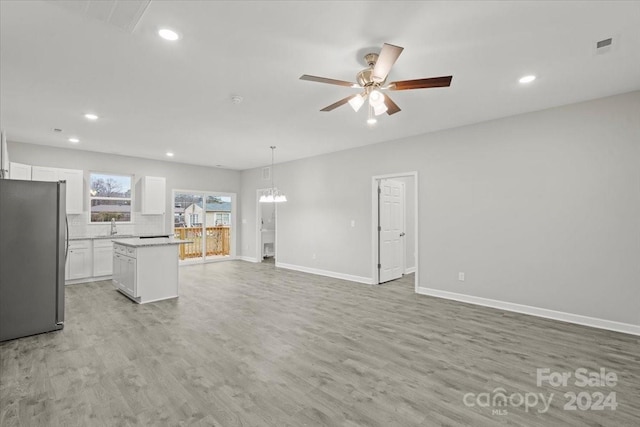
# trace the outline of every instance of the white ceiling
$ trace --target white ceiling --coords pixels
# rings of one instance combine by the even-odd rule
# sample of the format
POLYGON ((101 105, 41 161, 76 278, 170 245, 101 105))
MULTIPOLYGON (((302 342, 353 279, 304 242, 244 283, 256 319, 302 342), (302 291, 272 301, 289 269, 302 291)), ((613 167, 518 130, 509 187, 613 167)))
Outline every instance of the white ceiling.
POLYGON ((348 1, 151 1, 132 32, 50 1, 0 1, 0 6, 0 123, 9 140, 166 160, 165 151, 175 151, 175 162, 244 169, 270 164, 270 145, 277 145, 276 160, 281 162, 595 98, 640 89, 640 1, 451 2, 348 1), (356 113, 347 105, 328 113, 318 110, 358 90, 299 80, 303 73, 355 82, 355 74, 365 66, 361 56, 380 47, 385 41, 405 48, 387 81, 454 75, 451 87, 390 93, 403 111, 392 116, 383 115, 373 129, 366 125, 366 108, 356 113), (179 30, 182 40, 170 43, 155 35, 162 25, 179 30), (595 54, 595 42, 613 36, 613 46, 608 54, 595 54), (517 79, 526 74, 538 75, 536 82, 523 87, 517 79), (89 122, 82 117, 88 110, 101 116, 97 122, 89 122), (239 105, 230 102, 233 94, 245 98, 239 105), (72 146, 66 140, 76 135, 82 143, 72 146))

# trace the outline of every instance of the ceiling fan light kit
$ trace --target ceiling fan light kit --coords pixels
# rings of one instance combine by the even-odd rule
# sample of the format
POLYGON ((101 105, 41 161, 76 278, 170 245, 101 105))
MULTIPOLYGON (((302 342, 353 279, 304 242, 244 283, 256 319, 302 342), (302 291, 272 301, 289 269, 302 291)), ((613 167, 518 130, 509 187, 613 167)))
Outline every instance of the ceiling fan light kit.
POLYGON ((391 82, 386 87, 384 85, 391 69, 404 49, 404 48, 385 43, 380 53, 369 53, 363 57, 369 67, 357 73, 356 78, 357 83, 303 74, 299 79, 354 88, 365 89, 362 94, 348 96, 320 110, 325 112, 332 111, 348 102, 357 113, 368 98, 369 103, 367 124, 375 124, 376 120, 371 114, 380 115, 386 112, 390 116, 402 110, 388 95, 384 94, 380 91, 387 90, 391 91, 443 87, 449 87, 453 76, 448 76, 391 82))
POLYGON ((358 94, 353 97, 348 101, 351 106, 355 112, 358 112, 364 103, 367 95, 366 92, 362 94, 358 94))
POLYGON ((378 116, 388 111, 388 109, 384 103, 378 105, 372 106, 375 115, 378 116))

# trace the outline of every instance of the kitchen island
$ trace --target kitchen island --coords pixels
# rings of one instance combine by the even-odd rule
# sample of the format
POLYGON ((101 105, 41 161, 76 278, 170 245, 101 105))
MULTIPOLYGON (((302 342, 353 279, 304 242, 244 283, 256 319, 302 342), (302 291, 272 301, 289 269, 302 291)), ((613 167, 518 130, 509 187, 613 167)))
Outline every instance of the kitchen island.
POLYGON ((191 241, 176 239, 172 237, 163 237, 147 238, 135 238, 113 239, 113 283, 116 289, 135 302, 140 304, 178 297, 178 249, 180 244, 192 243, 191 241))

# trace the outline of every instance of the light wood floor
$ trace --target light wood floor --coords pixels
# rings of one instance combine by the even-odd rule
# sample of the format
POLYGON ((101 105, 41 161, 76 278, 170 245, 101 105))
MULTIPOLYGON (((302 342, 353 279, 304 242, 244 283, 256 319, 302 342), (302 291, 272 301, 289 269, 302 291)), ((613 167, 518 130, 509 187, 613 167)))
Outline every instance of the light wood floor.
POLYGON ((135 425, 172 426, 185 425, 210 426, 485 426, 501 425, 528 426, 638 426, 640 422, 640 344, 637 337, 413 294, 413 277, 375 287, 278 269, 271 265, 236 261, 181 267, 181 298, 136 306, 105 282, 67 286, 65 330, 0 344, 0 426, 124 426, 135 425), (536 385, 536 368, 564 372, 583 367, 596 372, 602 367, 618 375, 616 387, 589 387, 536 385), (499 387, 508 395, 532 393, 554 394, 549 411, 541 414, 542 403, 526 412, 516 395, 511 405, 493 408, 464 405, 465 394, 472 404, 480 393, 492 393, 499 387), (565 392, 616 393, 617 410, 564 410, 565 392), (492 414, 492 408, 507 411, 506 415, 492 414))

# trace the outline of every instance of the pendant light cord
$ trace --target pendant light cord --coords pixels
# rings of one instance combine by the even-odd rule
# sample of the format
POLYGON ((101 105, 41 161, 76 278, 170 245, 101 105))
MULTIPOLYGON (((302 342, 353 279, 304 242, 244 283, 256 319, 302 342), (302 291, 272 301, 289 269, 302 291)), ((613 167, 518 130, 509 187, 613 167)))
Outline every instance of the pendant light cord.
POLYGON ((271 190, 272 194, 276 193, 275 192, 274 179, 274 153, 276 146, 270 146, 270 147, 272 151, 272 157, 271 176, 272 185, 271 190))

